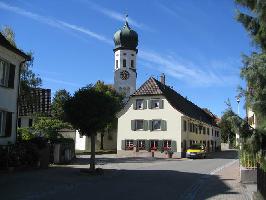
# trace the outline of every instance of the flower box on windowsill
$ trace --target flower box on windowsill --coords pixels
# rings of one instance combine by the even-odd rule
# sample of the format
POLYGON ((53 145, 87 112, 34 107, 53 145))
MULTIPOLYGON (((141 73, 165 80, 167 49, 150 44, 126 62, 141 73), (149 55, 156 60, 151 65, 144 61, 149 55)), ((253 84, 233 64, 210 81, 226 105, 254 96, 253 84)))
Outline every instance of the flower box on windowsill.
POLYGON ((132 146, 128 147, 126 147, 126 150, 133 150, 135 148, 132 146))

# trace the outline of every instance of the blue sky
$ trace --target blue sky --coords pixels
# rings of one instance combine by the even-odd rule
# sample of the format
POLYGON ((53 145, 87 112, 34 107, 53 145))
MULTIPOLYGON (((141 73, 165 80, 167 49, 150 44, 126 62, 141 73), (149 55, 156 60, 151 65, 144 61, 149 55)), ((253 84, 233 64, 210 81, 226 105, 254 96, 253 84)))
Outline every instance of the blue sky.
MULTIPOLYGON (((249 37, 243 27, 235 20, 236 6, 232 0, 217 1, 209 0, 182 0, 177 1, 149 0, 145 1, 115 0, 90 1, 86 0, 56 0, 52 1, 32 0, 0 0, 0 26, 8 25, 12 27, 16 34, 16 43, 21 50, 34 52, 34 71, 42 77, 44 88, 51 88, 53 93, 59 89, 66 89, 72 93, 79 88, 90 83, 94 83, 98 80, 102 80, 108 83, 113 83, 114 56, 113 51, 113 33, 124 25, 124 14, 128 13, 130 26, 139 33, 139 40, 137 64, 138 78, 137 83, 138 87, 151 76, 159 77, 161 73, 166 73, 166 83, 193 102, 201 107, 207 107, 219 117, 226 107, 225 100, 229 98, 236 112, 237 106, 235 98, 238 85, 245 85, 239 77, 241 65, 241 54, 249 54, 253 49, 249 37)), ((240 114, 245 115, 242 98, 240 114)))

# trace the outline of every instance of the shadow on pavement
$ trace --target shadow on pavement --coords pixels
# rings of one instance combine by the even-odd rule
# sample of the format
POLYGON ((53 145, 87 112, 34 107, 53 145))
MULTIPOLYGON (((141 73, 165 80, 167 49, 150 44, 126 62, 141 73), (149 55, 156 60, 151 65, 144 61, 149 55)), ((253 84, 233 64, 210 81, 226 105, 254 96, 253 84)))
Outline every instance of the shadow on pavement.
MULTIPOLYGON (((161 158, 143 157, 128 157, 118 158, 116 157, 112 158, 108 157, 104 157, 98 158, 96 156, 96 164, 101 165, 109 163, 151 163, 159 161, 157 160, 166 161, 173 161, 182 160, 180 159, 171 159, 161 158)), ((77 165, 85 165, 89 164, 90 158, 88 157, 77 157, 72 163, 72 164, 77 165)))
POLYGON ((232 194, 229 187, 222 182, 217 175, 206 175, 195 173, 182 172, 169 170, 113 170, 115 169, 104 170, 104 175, 98 176, 93 176, 81 174, 79 168, 54 167, 46 170, 39 170, 21 173, 8 174, 0 177, 0 187, 1 199, 15 200, 28 199, 44 200, 48 199, 51 200, 55 199, 74 200, 84 199, 111 200, 125 199, 130 200, 136 199, 145 200, 150 199, 154 200, 175 199, 206 199, 221 194, 232 194), (214 184, 215 188, 208 188, 209 191, 200 196, 196 196, 208 181, 209 184, 211 180, 214 184))
POLYGON ((227 151, 214 152, 210 153, 207 155, 207 159, 215 159, 219 158, 224 159, 237 159, 238 157, 238 151, 236 150, 225 150, 227 151))

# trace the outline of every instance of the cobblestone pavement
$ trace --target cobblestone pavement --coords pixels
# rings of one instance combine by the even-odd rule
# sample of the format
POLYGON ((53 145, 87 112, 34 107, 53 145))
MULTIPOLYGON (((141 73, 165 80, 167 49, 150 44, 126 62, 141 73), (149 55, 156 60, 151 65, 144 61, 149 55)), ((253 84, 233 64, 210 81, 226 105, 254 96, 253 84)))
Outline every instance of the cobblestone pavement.
POLYGON ((204 199, 219 200, 223 199, 234 200, 246 200, 250 199, 248 194, 247 193, 247 192, 243 186, 239 181, 240 179, 239 174, 240 176, 239 169, 239 164, 238 159, 237 161, 228 166, 214 174, 214 175, 218 176, 219 179, 213 179, 213 177, 209 177, 200 188, 198 193, 195 198, 196 199, 204 199))
POLYGON ((206 159, 186 160, 188 159, 165 159, 143 158, 118 158, 114 155, 107 155, 97 156, 97 167, 105 168, 104 175, 98 176, 92 176, 80 173, 80 168, 88 168, 89 158, 85 156, 81 157, 74 163, 70 165, 60 166, 53 166, 45 170, 37 170, 21 172, 17 172, 10 174, 0 174, 0 200, 56 200, 60 199, 69 200, 81 200, 85 199, 106 200, 116 200, 120 199, 135 200, 144 200, 148 199, 159 200, 170 199, 219 199, 247 199, 244 190, 237 181, 238 177, 238 163, 236 159, 237 154, 235 150, 227 152, 218 152, 211 155, 206 159), (219 172, 219 170, 222 166, 227 167, 219 172))

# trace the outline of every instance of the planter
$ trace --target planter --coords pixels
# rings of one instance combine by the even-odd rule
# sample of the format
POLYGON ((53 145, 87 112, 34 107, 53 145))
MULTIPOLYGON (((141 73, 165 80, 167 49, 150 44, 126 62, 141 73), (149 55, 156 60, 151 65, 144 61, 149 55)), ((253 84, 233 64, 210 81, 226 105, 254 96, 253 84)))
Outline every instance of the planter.
POLYGON ((242 166, 240 166, 240 179, 241 183, 257 183, 257 169, 255 168, 246 168, 242 166))

